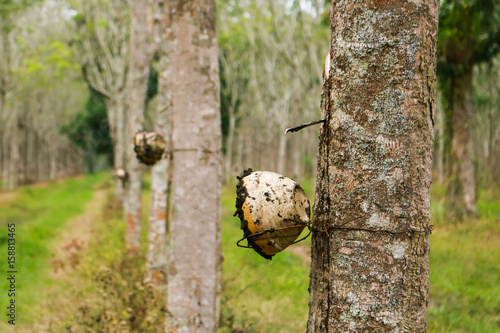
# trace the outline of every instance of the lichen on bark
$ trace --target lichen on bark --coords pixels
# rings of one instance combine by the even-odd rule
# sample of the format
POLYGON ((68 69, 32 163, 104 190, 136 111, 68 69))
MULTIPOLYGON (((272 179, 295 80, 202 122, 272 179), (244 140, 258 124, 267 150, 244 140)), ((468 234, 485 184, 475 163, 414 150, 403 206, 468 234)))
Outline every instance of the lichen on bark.
POLYGON ((430 193, 433 134, 432 112, 434 105, 438 5, 431 1, 374 1, 333 1, 331 13, 331 60, 329 78, 325 81, 322 98, 322 114, 327 120, 320 132, 312 249, 310 314, 307 332, 425 332, 428 279, 428 230, 430 223, 430 193), (355 219, 344 226, 353 230, 330 228, 355 219))

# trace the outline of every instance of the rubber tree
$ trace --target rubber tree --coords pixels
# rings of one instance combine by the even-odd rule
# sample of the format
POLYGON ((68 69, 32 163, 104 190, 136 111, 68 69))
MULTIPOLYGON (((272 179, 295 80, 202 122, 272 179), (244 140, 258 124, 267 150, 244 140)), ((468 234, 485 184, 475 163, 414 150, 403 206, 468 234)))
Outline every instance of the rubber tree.
MULTIPOLYGON (((81 66, 84 79, 91 88, 105 98, 110 134, 113 141, 114 170, 125 169, 127 144, 126 140, 127 96, 127 76, 129 61, 129 35, 130 25, 129 4, 124 0, 103 1, 99 0, 70 0, 70 4, 77 13, 73 18, 70 28, 75 30, 75 37, 70 43, 74 54, 81 66)), ((124 199, 124 182, 117 177, 115 187, 115 195, 120 204, 124 199)))
POLYGON ((142 194, 143 167, 137 158, 134 149, 134 140, 135 134, 143 128, 147 87, 150 68, 153 57, 151 45, 152 44, 151 35, 152 28, 148 19, 151 14, 151 2, 148 0, 132 0, 130 3, 131 18, 130 33, 130 52, 128 78, 127 77, 128 92, 127 103, 128 107, 126 144, 127 150, 126 149, 128 179, 126 183, 126 192, 124 204, 125 217, 126 221, 126 234, 125 240, 128 252, 135 252, 139 249, 141 242, 142 194))
POLYGON ((438 72, 440 80, 440 85, 446 104, 446 112, 449 123, 448 134, 450 142, 448 153, 448 175, 449 181, 447 191, 450 215, 460 218, 467 216, 474 216, 477 210, 476 179, 473 140, 473 118, 474 114, 473 105, 473 94, 474 66, 482 62, 489 62, 500 50, 500 29, 498 29, 498 18, 500 14, 500 3, 495 0, 447 0, 442 3, 440 10, 438 65, 438 72))
POLYGON ((433 142, 433 116, 435 108, 437 29, 438 25, 438 2, 431 0, 410 1, 333 1, 330 13, 331 31, 330 60, 323 86, 322 101, 322 117, 326 120, 320 130, 313 227, 308 332, 426 332, 426 310, 429 283, 428 268, 430 219, 430 195, 433 142))
POLYGON ((5 0, 0 6, 0 142, 0 169, 2 176, 3 189, 12 189, 18 185, 19 151, 19 134, 18 123, 20 122, 19 117, 19 112, 11 99, 16 86, 16 81, 13 75, 13 69, 19 65, 15 60, 21 58, 16 52, 14 39, 12 35, 15 28, 15 22, 19 19, 19 15, 35 2, 33 1, 19 0, 21 1, 5 0))
MULTIPOLYGON (((146 279, 162 291, 166 290, 167 266, 167 236, 169 220, 168 215, 168 197, 170 185, 170 180, 171 168, 169 168, 171 153, 167 157, 159 161, 152 167, 151 174, 151 206, 149 219, 148 242, 148 246, 146 268, 146 279)), ((171 142, 172 122, 172 91, 173 86, 171 60, 172 44, 170 21, 170 12, 168 6, 164 6, 164 1, 160 0, 156 0, 157 5, 157 9, 161 18, 159 28, 161 32, 160 37, 160 42, 158 47, 159 63, 159 72, 157 112, 155 124, 155 131, 167 139, 168 144, 171 142)))
POLYGON ((172 37, 174 46, 171 53, 172 79, 174 83, 172 90, 172 177, 171 200, 172 213, 169 238, 168 277, 168 292, 167 305, 170 315, 167 319, 166 332, 217 332, 218 323, 221 261, 220 219, 221 209, 220 204, 222 171, 221 170, 221 142, 220 97, 215 8, 214 0, 171 0, 164 3, 170 8, 172 37))

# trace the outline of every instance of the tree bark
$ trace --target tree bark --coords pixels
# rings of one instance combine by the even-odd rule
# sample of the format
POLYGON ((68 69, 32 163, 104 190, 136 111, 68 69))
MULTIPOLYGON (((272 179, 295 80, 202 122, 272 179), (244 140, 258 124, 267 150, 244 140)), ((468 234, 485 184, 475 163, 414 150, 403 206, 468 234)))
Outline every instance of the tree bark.
POLYGON ((448 102, 452 110, 451 123, 451 141, 449 165, 450 170, 449 173, 450 180, 447 190, 450 214, 460 219, 466 216, 470 217, 476 215, 476 192, 475 169, 473 158, 473 106, 472 101, 473 87, 472 83, 473 77, 473 68, 471 65, 464 73, 451 79, 451 84, 449 98, 448 102))
POLYGON ((428 272, 431 173, 433 141, 433 113, 435 109, 435 79, 438 3, 432 0, 404 1, 333 2, 330 14, 331 26, 331 57, 329 77, 324 83, 322 98, 322 118, 328 120, 322 126, 320 133, 314 214, 308 332, 426 332, 426 308, 429 283, 428 272))
POLYGON ((495 107, 494 105, 495 97, 493 93, 493 80, 494 76, 493 71, 493 62, 488 67, 489 74, 488 83, 488 95, 489 99, 488 112, 488 119, 489 123, 488 132, 488 143, 486 167, 488 178, 487 177, 489 191, 492 195, 495 183, 493 174, 494 168, 494 150, 495 139, 494 135, 495 131, 495 121, 494 117, 495 107))
POLYGON ((146 280, 150 282, 156 287, 163 290, 167 281, 167 250, 168 212, 167 208, 168 204, 168 198, 169 182, 168 171, 169 159, 163 159, 156 163, 152 169, 151 192, 151 207, 149 219, 148 240, 148 246, 146 266, 146 280))
MULTIPOLYGON (((125 125, 127 110, 125 98, 126 98, 125 92, 118 92, 111 97, 106 99, 106 104, 110 133, 113 143, 113 151, 114 169, 125 169, 126 165, 125 164, 126 151, 125 149, 126 143, 125 139, 126 135, 125 130, 126 126, 125 125)), ((115 197, 118 202, 123 203, 124 197, 124 181, 119 178, 115 178, 115 197)))
MULTIPOLYGON (((277 169, 279 174, 285 174, 286 149, 287 141, 285 135, 279 135, 278 140, 278 152, 277 169)), ((282 103, 280 103, 279 108, 282 109, 278 111, 280 116, 280 125, 284 129, 288 128, 289 116, 289 109, 290 105, 289 104, 290 96, 286 95, 282 103)), ((281 134, 283 130, 280 130, 281 134)))
MULTIPOLYGON (((74 26, 81 38, 73 44, 74 50, 73 54, 77 57, 81 65, 84 78, 90 87, 106 97, 106 102, 109 125, 114 149, 114 169, 126 168, 125 160, 126 142, 126 127, 125 123, 127 107, 126 99, 127 93, 127 80, 129 57, 129 3, 125 1, 113 1, 105 2, 82 0, 77 0, 74 4, 77 11, 86 19, 82 22, 78 23, 74 26), (98 22, 107 22, 104 27, 98 22)), ((122 179, 116 177, 115 190, 115 196, 121 204, 124 199, 124 185, 122 179)))
POLYGON ((173 89, 172 176, 172 219, 169 243, 168 292, 167 306, 171 315, 167 320, 166 332, 217 332, 218 324, 221 258, 220 230, 221 160, 221 138, 219 82, 215 5, 214 0, 190 1, 172 1, 166 2, 172 14, 172 29, 176 45, 171 54, 174 85, 173 89))
POLYGON ((12 117, 12 129, 10 135, 10 151, 9 166, 8 189, 12 190, 17 187, 19 172, 18 173, 19 166, 20 155, 19 152, 19 139, 18 116, 18 110, 11 109, 12 112, 10 116, 12 117))
POLYGON ((11 107, 8 106, 10 92, 12 89, 12 76, 11 55, 10 35, 12 22, 10 17, 8 15, 3 17, 0 23, 0 53, 1 57, 0 62, 0 120, 1 122, 0 127, 2 135, 1 139, 3 148, 3 160, 1 161, 2 165, 2 177, 3 189, 9 189, 10 173, 10 159, 12 143, 12 130, 13 132, 12 122, 11 107))
POLYGON ((227 141, 226 148, 225 165, 224 170, 225 174, 229 177, 233 177, 232 172, 232 168, 233 162, 232 164, 233 157, 234 141, 236 125, 236 119, 234 103, 228 108, 229 125, 227 141))
POLYGON ((444 111, 439 96, 437 95, 436 103, 435 126, 435 133, 437 136, 436 140, 437 142, 437 152, 434 153, 435 159, 435 174, 437 174, 437 185, 442 186, 444 182, 445 176, 444 158, 445 154, 445 132, 444 111))
POLYGON ((151 58, 149 54, 148 33, 147 8, 149 4, 148 0, 131 0, 130 54, 128 78, 127 121, 126 140, 125 145, 126 149, 128 179, 126 183, 126 190, 124 206, 126 225, 125 243, 128 252, 136 252, 140 249, 141 239, 142 197, 142 189, 143 169, 141 164, 137 158, 134 149, 134 137, 137 132, 142 130, 143 125, 147 86, 151 58))
MULTIPOLYGON (((151 207, 149 220, 148 243, 148 247, 146 267, 146 280, 151 281, 152 284, 161 290, 165 289, 167 280, 167 244, 168 220, 168 198, 170 183, 170 155, 155 164, 152 168, 151 195, 151 207)), ((159 65, 158 99, 157 118, 155 125, 155 131, 163 136, 168 142, 168 146, 171 146, 172 118, 172 90, 173 86, 171 62, 172 43, 170 32, 170 15, 167 7, 161 1, 158 7, 161 12, 162 22, 162 39, 159 49, 160 60, 159 65)))

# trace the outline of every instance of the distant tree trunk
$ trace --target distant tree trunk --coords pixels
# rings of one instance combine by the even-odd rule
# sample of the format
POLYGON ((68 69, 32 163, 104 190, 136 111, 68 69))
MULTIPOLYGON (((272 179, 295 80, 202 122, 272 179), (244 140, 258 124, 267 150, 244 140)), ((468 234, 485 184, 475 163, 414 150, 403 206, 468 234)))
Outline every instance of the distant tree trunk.
POLYGON ((18 179, 19 171, 18 173, 20 156, 19 151, 19 139, 18 116, 18 110, 14 110, 10 110, 13 111, 11 115, 12 119, 12 129, 10 135, 10 147, 9 170, 8 185, 8 189, 11 190, 17 187, 18 179))
POLYGON ((451 141, 449 165, 449 174, 450 180, 447 191, 450 208, 452 215, 461 218, 465 216, 474 216, 476 213, 476 192, 475 169, 473 158, 473 106, 472 101, 473 87, 472 83, 473 77, 473 67, 471 66, 463 74, 452 78, 450 84, 450 93, 448 102, 452 110, 451 123, 451 141))
POLYGON ((435 123, 435 133, 437 136, 436 140, 438 147, 435 153, 435 172, 437 175, 437 184, 441 186, 443 185, 445 177, 444 159, 445 149, 445 142, 444 135, 446 126, 444 120, 444 111, 439 96, 437 96, 436 106, 435 123))
POLYGON ((232 166, 234 143, 235 132, 236 126, 235 103, 231 104, 228 109, 229 125, 227 141, 226 150, 224 173, 228 176, 234 177, 232 174, 232 170, 231 166, 232 166))
MULTIPOLYGON (((109 98, 106 98, 106 104, 110 133, 113 143, 113 152, 114 166, 115 170, 120 169, 126 169, 125 161, 126 153, 125 147, 126 145, 125 137, 126 135, 125 130, 126 126, 125 125, 127 110, 125 98, 125 91, 114 95, 109 98)), ((115 197, 118 202, 123 203, 124 197, 124 181, 118 178, 115 181, 115 197)))
MULTIPOLYGON (((278 135, 278 155, 277 172, 281 174, 285 174, 286 149, 286 143, 287 143, 285 135, 278 135)), ((289 96, 287 95, 284 100, 281 104, 279 114, 280 112, 280 132, 282 132, 281 128, 285 129, 288 127, 289 115, 289 96)))
POLYGON ((168 294, 167 306, 171 316, 167 320, 166 332, 179 332, 202 333, 217 332, 218 324, 221 258, 220 229, 221 161, 221 129, 217 38, 215 26, 215 0, 187 1, 170 0, 166 2, 172 15, 172 25, 176 46, 172 52, 173 89, 172 176, 172 217, 169 241, 168 294))
MULTIPOLYGON (((125 157, 127 148, 126 137, 127 98, 128 94, 127 88, 128 68, 130 56, 129 49, 129 14, 130 10, 129 2, 120 0, 104 1, 75 0, 72 4, 81 16, 83 20, 73 20, 71 27, 75 29, 79 38, 72 43, 74 53, 82 67, 82 72, 85 80, 91 88, 105 97, 111 137, 113 141, 115 170, 119 168, 126 169, 125 157), (103 26, 101 22, 107 22, 103 26)), ((115 195, 120 204, 124 199, 124 185, 122 179, 116 178, 115 195)), ((135 52, 142 52, 136 48, 135 52)), ((132 0, 130 4, 135 4, 132 0)))
POLYGON ((2 141, 1 143, 3 148, 4 156, 3 154, 2 177, 2 188, 7 191, 9 184, 9 162, 10 158, 9 157, 11 153, 10 152, 9 141, 10 143, 9 137, 9 133, 7 125, 3 134, 2 141))
POLYGON ((25 176, 24 176, 26 184, 30 184, 36 181, 34 175, 33 161, 34 151, 34 133, 32 129, 26 131, 26 149, 25 154, 26 152, 25 159, 25 176))
MULTIPOLYGON (((152 168, 151 193, 151 207, 149 220, 148 243, 148 247, 146 267, 146 280, 151 281, 153 285, 163 290, 166 285, 167 271, 167 248, 168 216, 168 196, 170 184, 170 156, 156 163, 152 168)), ((159 67, 158 99, 157 118, 155 125, 155 130, 168 140, 168 146, 171 147, 172 115, 172 91, 173 85, 171 62, 172 43, 170 32, 171 27, 168 9, 161 1, 159 6, 162 16, 162 24, 161 43, 159 47, 159 54, 160 56, 159 67)))
POLYGON ((494 159, 495 131, 495 121, 494 117, 495 105, 495 96, 493 92, 493 80, 494 76, 493 72, 494 70, 492 62, 488 67, 488 72, 490 73, 488 76, 488 98, 489 96, 488 115, 489 126, 488 129, 488 145, 486 166, 488 186, 490 194, 494 193, 493 192, 495 182, 494 179, 494 159))
POLYGON ((429 283, 428 272, 431 173, 433 142, 433 113, 435 109, 435 74, 438 12, 439 3, 432 0, 402 2, 345 2, 333 1, 331 12, 331 62, 330 77, 324 82, 322 98, 322 115, 327 121, 321 128, 318 158, 313 231, 308 332, 426 332, 426 309, 429 283))
POLYGON ((9 93, 12 88, 12 82, 11 49, 10 36, 12 21, 8 15, 4 16, 2 14, 0 25, 0 48, 0 107, 0 129, 2 129, 2 135, 0 138, 2 146, 3 155, 1 160, 2 166, 2 175, 3 189, 9 189, 10 179, 10 168, 11 170, 10 162, 12 151, 12 120, 13 116, 9 112, 8 102, 9 93))
POLYGON ((132 0, 131 5, 130 54, 129 62, 128 83, 128 97, 126 141, 125 146, 126 150, 128 179, 126 183, 126 191, 124 205, 126 224, 126 247, 128 252, 135 252, 139 250, 141 242, 142 193, 143 168, 136 156, 134 149, 134 137, 137 132, 143 129, 144 115, 149 68, 151 59, 149 53, 148 36, 149 28, 147 18, 147 9, 150 4, 148 0, 132 0))

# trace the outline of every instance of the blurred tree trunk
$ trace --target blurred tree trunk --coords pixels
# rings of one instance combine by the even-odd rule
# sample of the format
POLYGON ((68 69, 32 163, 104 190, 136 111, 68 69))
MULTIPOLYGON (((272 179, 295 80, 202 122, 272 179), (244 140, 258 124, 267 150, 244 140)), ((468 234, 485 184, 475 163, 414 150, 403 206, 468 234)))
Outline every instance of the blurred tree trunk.
MULTIPOLYGON (((127 77, 129 58, 129 5, 127 1, 121 0, 104 1, 100 0, 76 0, 73 4, 74 8, 78 11, 80 19, 74 21, 77 38, 72 42, 73 53, 81 64, 84 78, 91 88, 105 97, 110 131, 113 142, 114 166, 115 170, 121 168, 126 169, 126 150, 128 146, 126 142, 127 96, 127 77)), ((122 179, 116 178, 115 191, 116 199, 121 203, 124 199, 124 184, 122 179)))
POLYGON ((234 141, 236 125, 235 103, 234 103, 228 107, 229 126, 226 149, 225 164, 224 170, 226 175, 229 177, 233 177, 232 174, 233 169, 232 168, 233 162, 232 164, 233 159, 234 141))
POLYGON ((447 188, 448 200, 450 205, 451 213, 459 218, 466 216, 474 216, 476 213, 476 192, 475 169, 473 158, 473 106, 472 102, 473 88, 472 82, 473 78, 473 67, 470 66, 462 75, 458 75, 452 78, 450 84, 450 92, 448 95, 448 102, 451 109, 451 142, 449 164, 449 173, 450 181, 447 188))
POLYGON ((26 184, 29 184, 34 182, 34 178, 33 159, 34 152, 33 143, 34 139, 33 138, 33 131, 29 130, 26 130, 25 133, 26 146, 25 151, 25 167, 24 180, 26 184))
POLYGON ((444 184, 445 174, 444 162, 445 152, 445 130, 444 111, 442 106, 442 102, 439 94, 437 94, 436 99, 435 129, 435 135, 437 143, 437 151, 435 151, 435 169, 434 169, 437 176, 437 183, 440 187, 444 184))
MULTIPOLYGON (((277 172, 281 174, 285 174, 286 150, 287 137, 284 135, 278 135, 278 155, 277 168, 277 172)), ((287 93, 284 98, 283 102, 279 104, 280 111, 278 111, 280 119, 280 125, 284 129, 280 129, 280 134, 288 127, 289 119, 290 101, 290 97, 287 93)))
POLYGON ((9 95, 13 84, 12 79, 11 56, 10 34, 12 27, 12 22, 9 13, 0 16, 0 39, 1 43, 0 47, 0 128, 2 136, 0 137, 1 141, 3 154, 0 163, 2 163, 2 175, 3 189, 10 189, 10 184, 11 172, 10 160, 12 153, 12 119, 13 115, 9 112, 11 108, 7 109, 9 95))
POLYGON ((176 45, 171 54, 173 80, 174 84, 173 88, 172 173, 172 195, 171 199, 172 213, 169 240, 168 296, 167 305, 170 315, 167 319, 166 332, 179 332, 202 333, 217 332, 218 325, 221 259, 220 228, 221 162, 221 142, 220 97, 215 8, 215 0, 189 1, 170 0, 166 2, 172 17, 172 29, 176 45))
POLYGON ((226 152, 224 158, 224 182, 227 182, 235 176, 233 174, 235 167, 233 162, 234 158, 234 151, 236 151, 235 142, 236 120, 237 112, 240 100, 239 91, 241 83, 238 79, 238 75, 241 75, 240 72, 245 70, 244 65, 239 57, 229 57, 234 54, 224 54, 224 52, 220 52, 219 59, 221 66, 220 70, 221 82, 221 114, 225 111, 227 112, 227 135, 225 143, 226 152))
POLYGON ((8 189, 10 190, 14 189, 17 185, 18 181, 18 173, 20 156, 19 151, 19 135, 18 116, 18 112, 17 108, 11 108, 9 117, 11 118, 11 122, 9 140, 10 155, 8 161, 9 168, 8 169, 8 189))
MULTIPOLYGON (((167 241, 168 223, 169 219, 168 214, 168 195, 170 187, 170 156, 159 161, 152 167, 151 194, 151 206, 149 219, 148 246, 146 268, 146 280, 151 281, 156 288, 165 289, 167 274, 167 241)), ((155 125, 155 131, 162 135, 168 142, 171 147, 172 91, 173 86, 171 61, 172 43, 170 30, 171 28, 168 7, 160 0, 157 8, 161 16, 161 42, 158 49, 159 53, 159 67, 158 100, 157 115, 155 125)))
MULTIPOLYGON (((111 138, 113 142, 113 157, 115 170, 118 169, 126 169, 125 162, 125 122, 127 111, 125 100, 126 96, 126 89, 118 93, 105 99, 111 138)), ((121 179, 116 179, 115 186, 115 197, 119 202, 123 202, 124 192, 124 181, 121 179)))
MULTIPOLYGON (((477 162, 479 168, 486 170, 486 166, 484 150, 480 148, 488 129, 483 125, 477 137, 477 146, 474 148, 474 126, 482 123, 486 117, 474 116, 477 111, 484 110, 485 102, 489 98, 484 93, 485 89, 478 89, 477 104, 473 107, 473 79, 476 65, 483 63, 491 63, 500 51, 500 40, 498 28, 498 17, 500 10, 497 0, 482 0, 468 2, 454 1, 450 2, 445 1, 440 8, 439 47, 438 67, 444 93, 447 99, 451 125, 449 129, 450 133, 449 162, 449 181, 447 192, 450 216, 460 219, 475 216, 477 211, 477 203, 475 170, 477 162)), ((486 82, 476 82, 477 88, 486 86, 486 82)))
MULTIPOLYGON (((303 164, 307 155, 313 155, 317 145, 317 138, 305 132, 296 133, 293 137, 282 135, 288 121, 290 126, 315 119, 320 115, 313 99, 320 91, 322 61, 328 46, 324 42, 326 36, 324 28, 320 23, 323 12, 315 12, 315 8, 305 7, 297 1, 274 1, 257 0, 249 2, 238 2, 238 6, 221 6, 218 17, 220 23, 220 48, 224 60, 222 69, 223 86, 237 85, 236 93, 238 104, 234 144, 234 161, 242 160, 243 166, 253 165, 259 168, 275 170, 284 173, 291 173, 295 171, 295 161, 301 160, 303 164), (300 141, 304 144, 303 149, 296 151, 294 143, 300 141), (242 139, 244 150, 235 151, 242 139), (244 114, 253 121, 245 121, 239 114, 244 114), (231 78, 230 82, 224 82, 226 78, 231 78), (297 152, 303 156, 295 158, 297 152), (247 16, 253 17, 250 21, 247 16)), ((223 93, 223 101, 227 103, 227 94, 223 93)), ((223 102, 223 111, 227 110, 223 102)))
POLYGON ((333 2, 330 14, 331 26, 331 63, 330 77, 323 85, 322 104, 323 118, 327 119, 320 132, 313 230, 308 332, 426 332, 426 310, 429 283, 428 272, 431 173, 433 142, 433 115, 435 108, 435 76, 438 12, 439 4, 432 0, 421 0, 409 2, 333 2))
POLYGON ((148 23, 148 11, 150 11, 150 2, 147 0, 131 0, 130 52, 128 78, 127 119, 126 142, 125 146, 126 150, 128 179, 126 183, 126 190, 124 207, 126 222, 126 247, 129 252, 135 252, 139 250, 141 242, 142 195, 143 167, 137 158, 134 149, 134 138, 135 134, 143 129, 146 96, 148 79, 150 66, 152 59, 149 46, 151 41, 148 38, 150 31, 148 23))
POLYGON ((493 91, 493 78, 495 77, 494 70, 493 62, 488 65, 488 95, 489 99, 488 108, 488 120, 489 124, 488 131, 488 143, 487 158, 486 165, 488 186, 490 194, 494 193, 493 192, 495 182, 494 175, 494 162, 495 140, 495 121, 494 117, 495 111, 495 97, 493 91))

